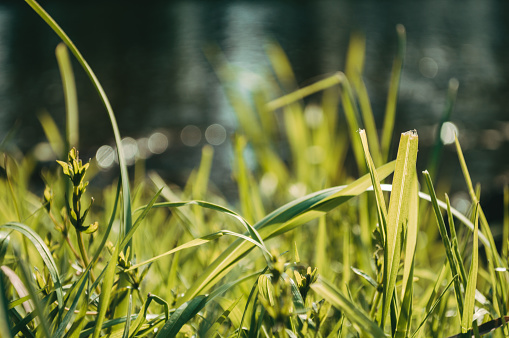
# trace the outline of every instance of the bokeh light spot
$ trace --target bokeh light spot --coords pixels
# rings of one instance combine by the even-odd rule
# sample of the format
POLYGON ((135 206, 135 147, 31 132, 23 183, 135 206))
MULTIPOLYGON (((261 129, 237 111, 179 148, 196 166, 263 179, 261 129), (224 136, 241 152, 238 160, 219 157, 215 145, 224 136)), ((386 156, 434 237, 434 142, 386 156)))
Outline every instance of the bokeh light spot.
POLYGON ((114 164, 116 157, 116 153, 114 149, 110 146, 108 145, 102 145, 97 151, 95 156, 99 167, 102 169, 109 169, 114 164))
POLYGON ((438 72, 438 66, 437 62, 433 59, 429 57, 424 57, 420 59, 419 64, 419 70, 422 75, 427 78, 435 78, 438 72))
POLYGON ((217 146, 223 143, 226 139, 226 130, 222 125, 218 124, 212 124, 206 129, 205 133, 205 137, 207 141, 208 142, 212 145, 216 145, 217 146))
POLYGON ((192 125, 188 125, 182 129, 181 134, 181 139, 183 143, 187 146, 193 147, 199 144, 202 138, 201 131, 197 126, 192 125))
POLYGON ((445 122, 442 126, 441 130, 440 131, 440 137, 442 141, 445 145, 453 143, 455 139, 455 135, 458 135, 458 129, 454 123, 450 122, 445 122))
POLYGON ((149 151, 155 154, 160 154, 164 152, 168 148, 169 144, 169 142, 168 137, 164 134, 160 132, 155 132, 149 137, 148 142, 148 147, 149 151))

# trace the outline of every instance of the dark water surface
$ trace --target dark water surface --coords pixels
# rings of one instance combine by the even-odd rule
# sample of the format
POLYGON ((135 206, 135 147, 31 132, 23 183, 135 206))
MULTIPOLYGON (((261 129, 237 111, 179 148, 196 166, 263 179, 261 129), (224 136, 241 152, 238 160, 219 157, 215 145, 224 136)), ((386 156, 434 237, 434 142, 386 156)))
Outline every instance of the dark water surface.
MULTIPOLYGON (((424 165, 443 109, 449 80, 455 77, 459 82, 459 91, 451 121, 458 130, 473 180, 482 182, 485 204, 495 203, 501 216, 501 188, 509 179, 509 5, 500 1, 292 1, 96 1, 78 3, 46 0, 41 3, 73 40, 96 73, 112 103, 122 135, 131 137, 131 145, 141 145, 147 148, 148 165, 160 171, 167 180, 182 182, 198 161, 201 147, 208 142, 217 147, 213 176, 219 186, 229 181, 230 149, 227 135, 235 129, 235 119, 217 79, 202 50, 209 43, 217 43, 232 63, 254 72, 269 64, 263 46, 270 39, 277 40, 288 55, 300 84, 320 75, 343 70, 350 33, 360 29, 367 37, 367 48, 365 77, 379 127, 383 117, 389 74, 396 48, 395 24, 402 23, 407 30, 407 51, 398 105, 396 133, 417 128, 420 138, 420 167, 424 165), (168 137, 169 149, 148 147, 150 142, 160 144, 162 134, 168 137), (211 124, 215 129, 204 134, 211 124)), ((35 114, 44 110, 50 112, 62 128, 65 108, 60 77, 54 51, 59 40, 49 27, 22 1, 0 2, 0 140, 17 124, 15 143, 24 152, 46 139, 35 114)), ((107 115, 86 75, 74 62, 79 96, 81 144, 82 151, 92 158, 100 146, 112 144, 112 134, 107 115)), ((448 177, 462 176, 452 146, 446 146, 441 171, 448 177)), ((461 204, 463 185, 453 181, 457 206, 461 204)))

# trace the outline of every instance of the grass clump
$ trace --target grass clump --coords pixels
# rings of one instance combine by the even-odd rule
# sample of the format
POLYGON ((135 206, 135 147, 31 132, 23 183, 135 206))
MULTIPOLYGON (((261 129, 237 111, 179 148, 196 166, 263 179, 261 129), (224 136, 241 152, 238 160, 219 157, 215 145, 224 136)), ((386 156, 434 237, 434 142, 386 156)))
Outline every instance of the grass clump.
MULTIPOLYGON (((458 141, 456 143, 460 163, 473 206, 466 216, 453 209, 446 194, 444 202, 438 199, 430 173, 416 173, 418 134, 413 130, 400 135, 395 160, 389 161, 400 75, 404 56, 405 31, 401 25, 396 28, 400 42, 391 77, 384 125, 379 139, 363 78, 365 38, 354 35, 349 48, 345 74, 341 72, 299 89, 285 55, 277 45, 269 44, 266 51, 274 69, 266 74, 265 82, 248 94, 239 91, 236 80, 238 72, 214 46, 206 52, 238 117, 239 131, 233 136, 234 177, 239 193, 238 203, 231 207, 220 194, 208 189, 213 149, 205 146, 201 163, 182 190, 171 188, 155 172, 144 176, 135 171, 136 180, 130 180, 113 111, 96 76, 72 42, 44 10, 33 0, 26 1, 64 41, 57 49, 65 88, 68 122, 64 138, 58 135, 49 116, 40 118, 55 152, 62 157, 60 170, 46 169, 42 174, 47 187, 41 198, 29 190, 30 156, 15 158, 3 150, 0 204, 0 265, 2 270, 0 304, 0 333, 2 337, 24 336, 67 337, 140 337, 207 336, 236 337, 437 336, 507 335, 508 277, 507 242, 499 253, 479 200, 479 190, 474 190, 458 141), (83 177, 98 175, 95 162, 83 164, 76 149, 78 112, 67 48, 73 54, 93 82, 109 115, 118 151, 120 176, 105 189, 91 189, 83 177), (247 150, 254 154, 256 165, 249 167, 244 156, 247 150), (91 207, 81 202, 92 200, 92 193, 97 202, 91 207), (419 192, 419 178, 428 193, 419 192)), ((509 224, 506 216, 503 233, 507 235, 509 224)))

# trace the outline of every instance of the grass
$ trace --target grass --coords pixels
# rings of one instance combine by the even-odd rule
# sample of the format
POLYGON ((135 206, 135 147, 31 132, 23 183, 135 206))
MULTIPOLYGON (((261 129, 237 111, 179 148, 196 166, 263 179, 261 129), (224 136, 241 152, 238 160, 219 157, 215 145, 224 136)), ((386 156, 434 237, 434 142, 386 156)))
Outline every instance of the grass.
MULTIPOLYGON (((397 337, 508 336, 508 282, 507 239, 509 216, 505 215, 503 248, 499 252, 479 200, 480 189, 474 187, 457 140, 458 159, 473 207, 465 216, 451 207, 447 195, 437 196, 433 185, 439 152, 428 163, 434 174, 415 172, 419 136, 413 131, 400 134, 398 146, 392 145, 399 81, 404 61, 405 32, 402 26, 396 27, 399 44, 391 76, 384 124, 379 138, 363 77, 365 36, 352 35, 344 71, 299 89, 285 54, 276 44, 267 44, 267 55, 272 64, 259 87, 247 94, 239 90, 237 79, 240 70, 231 65, 215 46, 205 51, 236 113, 239 127, 233 138, 233 171, 239 194, 238 202, 231 206, 209 182, 214 148, 204 147, 200 166, 192 173, 185 188, 173 188, 152 171, 145 175, 142 161, 135 166, 134 180, 130 180, 123 156, 115 116, 100 83, 76 47, 55 22, 34 0, 25 0, 64 41, 57 48, 67 110, 67 131, 59 132, 49 114, 39 118, 61 166, 44 169, 41 174, 47 186, 42 197, 29 190, 32 162, 30 153, 21 158, 3 151, 0 203, 0 288, 0 336, 5 337, 23 336, 62 337, 170 337, 174 336, 267 337, 323 337, 392 336, 397 337), (86 181, 101 174, 94 161, 83 164, 77 151, 79 114, 69 50, 95 85, 108 114, 119 153, 119 176, 109 187, 97 188, 86 181), (257 164, 250 168, 244 159, 246 151, 253 153, 257 164)), ((509 192, 506 188, 504 206, 508 210, 509 192)))

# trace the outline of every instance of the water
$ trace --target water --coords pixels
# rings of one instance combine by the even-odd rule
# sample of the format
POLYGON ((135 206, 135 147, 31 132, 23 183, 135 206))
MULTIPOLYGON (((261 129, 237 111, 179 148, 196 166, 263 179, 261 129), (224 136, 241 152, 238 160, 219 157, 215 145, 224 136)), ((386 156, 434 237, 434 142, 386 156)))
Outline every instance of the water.
MULTIPOLYGON (((73 5, 65 1, 44 1, 43 5, 74 41, 101 81, 112 103, 122 134, 149 150, 149 137, 157 131, 168 137, 168 148, 146 153, 149 166, 160 171, 167 180, 182 183, 199 159, 201 146, 210 141, 217 147, 213 178, 219 186, 229 183, 229 143, 205 138, 205 131, 212 125, 220 125, 214 133, 230 134, 236 128, 233 116, 216 76, 203 53, 203 48, 212 42, 218 44, 231 62, 252 71, 257 71, 268 64, 263 47, 269 38, 278 41, 289 56, 299 83, 343 69, 346 49, 352 30, 362 30, 367 38, 367 48, 365 77, 379 127, 383 116, 389 75, 396 46, 395 25, 401 22, 407 29, 407 52, 398 106, 396 133, 416 128, 420 136, 420 167, 424 167, 444 105, 449 79, 458 78, 459 92, 451 121, 457 129, 473 179, 482 183, 484 203, 501 206, 501 186, 509 181, 509 115, 508 111, 509 47, 508 4, 500 1, 418 1, 414 2, 396 1, 280 1, 157 1, 143 5, 139 2, 85 2, 73 5)), ((10 0, 0 4, 0 139, 18 124, 15 143, 24 152, 45 139, 35 113, 49 111, 63 129, 64 105, 59 72, 54 53, 59 38, 23 2, 10 0)), ((80 109, 81 149, 92 157, 100 146, 112 144, 112 132, 105 111, 88 79, 75 62, 80 109)), ((446 146, 441 171, 448 177, 462 176, 452 146, 446 146)), ((460 180, 453 180, 458 201, 465 189, 460 180)), ((107 147, 101 155, 108 160, 107 147)))

